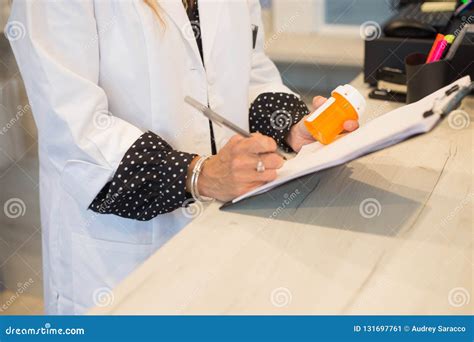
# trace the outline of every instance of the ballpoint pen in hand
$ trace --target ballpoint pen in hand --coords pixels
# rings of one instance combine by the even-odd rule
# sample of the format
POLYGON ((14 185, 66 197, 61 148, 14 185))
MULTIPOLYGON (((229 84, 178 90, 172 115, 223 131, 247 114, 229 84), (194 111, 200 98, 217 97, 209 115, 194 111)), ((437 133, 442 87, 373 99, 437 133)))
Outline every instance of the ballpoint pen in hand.
MULTIPOLYGON (((228 120, 223 117, 212 110, 208 107, 191 97, 187 95, 184 100, 187 103, 198 110, 203 114, 210 120, 220 126, 224 126, 230 129, 234 132, 246 138, 250 138, 251 134, 228 120)), ((276 152, 285 160, 287 160, 283 153, 284 153, 279 147, 276 152)))

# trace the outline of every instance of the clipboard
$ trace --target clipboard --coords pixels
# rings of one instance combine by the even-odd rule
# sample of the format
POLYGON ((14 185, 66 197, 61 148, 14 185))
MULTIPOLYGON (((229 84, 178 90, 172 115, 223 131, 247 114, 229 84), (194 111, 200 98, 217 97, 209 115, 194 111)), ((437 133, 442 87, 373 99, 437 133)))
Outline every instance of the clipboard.
POLYGON ((383 115, 367 123, 356 131, 346 135, 328 145, 323 145, 317 142, 304 146, 296 157, 286 162, 284 166, 279 170, 277 179, 253 190, 223 205, 221 209, 251 197, 259 195, 288 182, 301 177, 336 166, 341 165, 373 152, 395 145, 413 136, 428 133, 448 114, 460 104, 463 98, 471 92, 473 87, 470 76, 466 76, 449 85, 436 91, 417 102, 404 106, 383 115))

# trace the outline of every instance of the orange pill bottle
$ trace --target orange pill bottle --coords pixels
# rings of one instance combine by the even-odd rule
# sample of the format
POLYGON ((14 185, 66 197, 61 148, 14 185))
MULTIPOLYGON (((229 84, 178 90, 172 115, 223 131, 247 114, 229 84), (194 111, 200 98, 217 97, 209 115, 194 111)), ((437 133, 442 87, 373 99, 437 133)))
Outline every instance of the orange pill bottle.
POLYGON ((319 108, 306 119, 304 123, 307 129, 316 140, 325 145, 334 141, 338 135, 344 131, 343 125, 345 121, 352 120, 358 120, 360 115, 364 114, 366 107, 366 103, 365 99, 355 88, 350 85, 344 85, 338 87, 332 92, 331 97, 319 108))

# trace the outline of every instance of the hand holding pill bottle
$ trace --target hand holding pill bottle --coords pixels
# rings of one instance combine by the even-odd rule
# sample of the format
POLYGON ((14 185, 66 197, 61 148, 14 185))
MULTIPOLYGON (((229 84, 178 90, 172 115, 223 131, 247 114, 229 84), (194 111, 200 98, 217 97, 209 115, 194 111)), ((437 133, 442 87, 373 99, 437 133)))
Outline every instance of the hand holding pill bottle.
POLYGON ((308 116, 304 123, 306 127, 314 139, 325 145, 334 141, 338 135, 344 131, 344 122, 351 120, 358 120, 361 115, 365 112, 366 106, 365 98, 355 88, 350 85, 344 85, 336 88, 331 94, 331 98, 327 100, 325 104, 320 107, 314 112, 308 116))

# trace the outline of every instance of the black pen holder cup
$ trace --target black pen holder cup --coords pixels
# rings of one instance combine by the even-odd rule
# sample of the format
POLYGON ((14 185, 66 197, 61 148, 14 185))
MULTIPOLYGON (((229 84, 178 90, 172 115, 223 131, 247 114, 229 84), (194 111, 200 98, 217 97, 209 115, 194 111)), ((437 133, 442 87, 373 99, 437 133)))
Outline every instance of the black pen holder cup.
POLYGON ((441 60, 437 62, 426 64, 427 56, 424 54, 416 53, 406 56, 405 63, 407 78, 407 103, 412 103, 417 101, 447 85, 448 85, 454 81, 454 76, 453 69, 450 65, 449 61, 445 60, 441 60))

